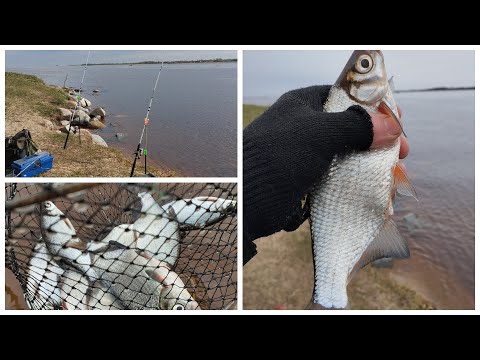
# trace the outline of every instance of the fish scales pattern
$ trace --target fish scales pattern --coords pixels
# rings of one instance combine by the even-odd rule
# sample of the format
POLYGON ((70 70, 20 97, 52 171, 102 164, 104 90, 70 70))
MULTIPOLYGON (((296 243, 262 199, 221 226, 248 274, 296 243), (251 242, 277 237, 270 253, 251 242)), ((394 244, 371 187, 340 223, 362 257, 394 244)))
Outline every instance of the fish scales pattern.
MULTIPOLYGON (((315 269, 315 284, 313 302, 327 308, 344 308, 348 306, 347 286, 351 273, 365 251, 381 230, 385 222, 385 212, 388 208, 393 180, 392 169, 398 161, 400 143, 398 140, 392 147, 364 152, 355 152, 342 157, 335 157, 325 177, 315 185, 310 194, 311 224, 315 269)), ((329 112, 341 112, 353 105, 358 105, 341 88, 333 86, 323 110, 329 112)), ((363 106, 369 111, 378 111, 377 107, 363 106)))

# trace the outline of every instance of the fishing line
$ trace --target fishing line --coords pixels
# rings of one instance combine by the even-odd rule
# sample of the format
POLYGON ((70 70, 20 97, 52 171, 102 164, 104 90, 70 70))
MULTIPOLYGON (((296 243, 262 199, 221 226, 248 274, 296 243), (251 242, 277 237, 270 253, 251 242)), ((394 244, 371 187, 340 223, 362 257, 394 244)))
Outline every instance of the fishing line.
MULTIPOLYGON (((76 104, 69 121, 67 135, 64 145, 63 149, 66 149, 70 133, 71 128, 71 124, 73 120, 75 113, 77 110, 81 97, 79 94, 81 93, 87 68, 91 51, 89 50, 82 77, 80 86, 77 93, 74 88, 74 91, 76 99, 76 104)), ((80 132, 79 135, 80 137, 80 132)))
POLYGON ((149 103, 144 121, 144 125, 141 134, 139 142, 136 150, 134 153, 135 157, 132 166, 130 177, 133 177, 137 160, 141 158, 142 152, 145 160, 145 174, 147 174, 147 159, 148 151, 146 147, 147 145, 147 129, 149 122, 149 116, 157 86, 161 72, 163 68, 163 60, 155 82, 149 103), (145 148, 141 150, 141 146, 144 135, 145 135, 145 148))

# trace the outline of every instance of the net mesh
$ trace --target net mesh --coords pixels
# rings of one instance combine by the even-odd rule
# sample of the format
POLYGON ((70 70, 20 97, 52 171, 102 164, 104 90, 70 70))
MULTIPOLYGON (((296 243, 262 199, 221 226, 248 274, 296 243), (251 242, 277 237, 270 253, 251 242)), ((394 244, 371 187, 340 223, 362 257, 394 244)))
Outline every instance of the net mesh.
POLYGON ((19 286, 29 309, 230 309, 236 305, 237 251, 236 184, 82 184, 86 189, 79 189, 79 184, 6 184, 6 266, 11 272, 6 281, 7 295, 19 286))

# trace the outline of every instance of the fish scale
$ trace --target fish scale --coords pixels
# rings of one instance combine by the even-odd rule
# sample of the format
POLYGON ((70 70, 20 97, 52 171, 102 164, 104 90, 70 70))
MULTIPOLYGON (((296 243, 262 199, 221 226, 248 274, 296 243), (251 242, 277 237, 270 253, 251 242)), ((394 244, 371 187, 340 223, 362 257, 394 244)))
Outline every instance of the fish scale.
MULTIPOLYGON (((352 153, 342 157, 335 157, 325 177, 319 182, 315 184, 310 194, 310 217, 315 269, 315 280, 313 302, 327 308, 344 308, 348 307, 347 285, 352 272, 366 250, 382 229, 386 220, 384 215, 389 206, 393 181, 393 168, 398 161, 400 143, 398 139, 393 146, 389 148, 352 153)), ((341 112, 358 103, 354 102, 342 88, 333 85, 324 108, 325 112, 341 112)), ((378 112, 377 107, 371 106, 363 106, 366 110, 378 112)))

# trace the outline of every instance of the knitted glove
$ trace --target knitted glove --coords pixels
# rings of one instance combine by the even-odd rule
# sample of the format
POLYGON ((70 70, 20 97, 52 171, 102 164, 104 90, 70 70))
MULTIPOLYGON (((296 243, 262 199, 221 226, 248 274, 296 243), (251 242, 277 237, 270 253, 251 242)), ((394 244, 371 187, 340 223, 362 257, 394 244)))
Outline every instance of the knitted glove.
POLYGON ((323 113, 323 106, 329 94, 330 86, 313 86, 288 92, 282 96, 263 114, 246 127, 243 133, 244 209, 244 264, 257 253, 253 240, 283 230, 292 231, 298 228, 308 216, 308 211, 302 208, 301 202, 314 183, 318 181, 327 170, 334 156, 344 154, 352 150, 367 150, 373 141, 373 128, 369 114, 361 106, 352 106, 342 113, 323 113))

